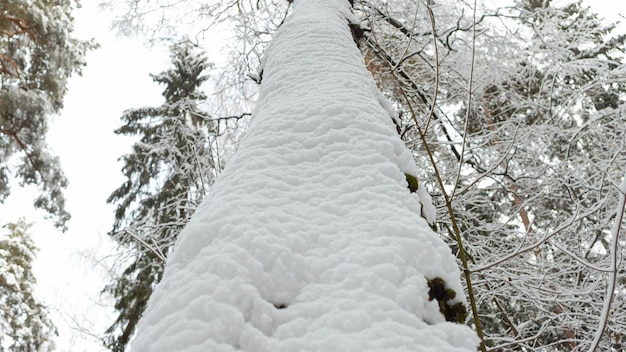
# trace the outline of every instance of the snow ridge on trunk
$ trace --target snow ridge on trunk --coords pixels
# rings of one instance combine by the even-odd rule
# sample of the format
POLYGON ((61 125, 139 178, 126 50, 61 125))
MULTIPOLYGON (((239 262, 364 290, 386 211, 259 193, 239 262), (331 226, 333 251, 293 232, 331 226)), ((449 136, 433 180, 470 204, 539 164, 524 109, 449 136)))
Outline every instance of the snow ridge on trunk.
POLYGON ((168 262, 163 279, 152 296, 131 348, 133 352, 212 351, 446 351, 474 351, 479 340, 467 326, 445 322, 436 301, 429 301, 427 278, 442 277, 455 292, 463 293, 455 260, 447 247, 420 216, 419 196, 408 191, 404 173, 416 174, 414 160, 397 135, 386 110, 379 103, 377 89, 352 38, 347 19, 351 14, 347 0, 295 0, 293 12, 277 33, 266 55, 261 94, 246 138, 182 234, 168 262))

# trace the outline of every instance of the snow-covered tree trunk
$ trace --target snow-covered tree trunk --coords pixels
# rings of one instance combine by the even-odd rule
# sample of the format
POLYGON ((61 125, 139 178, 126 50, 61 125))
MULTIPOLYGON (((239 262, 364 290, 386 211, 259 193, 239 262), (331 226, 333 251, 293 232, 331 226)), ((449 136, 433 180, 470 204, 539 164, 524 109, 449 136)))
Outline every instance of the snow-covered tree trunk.
POLYGON ((465 325, 446 322, 441 312, 443 306, 464 303, 459 271, 449 248, 434 234, 420 213, 432 216, 432 207, 423 189, 410 193, 405 176, 417 174, 411 153, 404 146, 391 123, 389 106, 379 93, 352 38, 349 26, 352 17, 347 0, 295 0, 292 14, 280 28, 265 55, 261 93, 249 131, 239 149, 183 231, 169 260, 162 280, 152 296, 132 346, 132 351, 388 351, 474 351, 478 341, 474 333, 465 325), (429 280, 436 278, 459 295, 441 304, 429 298, 429 280))

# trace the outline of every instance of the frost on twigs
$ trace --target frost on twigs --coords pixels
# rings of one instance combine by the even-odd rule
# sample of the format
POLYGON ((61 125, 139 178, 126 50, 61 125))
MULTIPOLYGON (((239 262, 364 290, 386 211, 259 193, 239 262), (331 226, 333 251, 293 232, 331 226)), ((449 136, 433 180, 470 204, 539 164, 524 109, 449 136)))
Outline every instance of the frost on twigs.
POLYGON ((296 0, 291 14, 277 32, 267 51, 260 95, 249 129, 239 148, 181 234, 138 328, 132 351, 351 351, 420 351, 437 352, 474 351, 479 340, 468 326, 446 322, 437 300, 429 300, 428 278, 441 277, 446 287, 460 294, 448 302, 464 302, 458 267, 447 245, 432 231, 420 213, 420 196, 407 191, 406 174, 418 175, 412 154, 405 147, 378 98, 378 91, 352 38, 346 17, 350 11, 348 2, 329 0, 296 0))

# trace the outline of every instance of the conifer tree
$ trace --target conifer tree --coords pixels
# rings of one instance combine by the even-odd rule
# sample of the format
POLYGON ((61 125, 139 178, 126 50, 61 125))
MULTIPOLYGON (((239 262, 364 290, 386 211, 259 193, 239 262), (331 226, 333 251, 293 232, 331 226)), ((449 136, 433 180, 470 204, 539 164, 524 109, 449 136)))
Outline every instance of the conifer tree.
POLYGON ((56 333, 56 328, 48 316, 46 307, 32 295, 36 281, 32 269, 32 264, 38 251, 28 233, 30 225, 22 219, 15 223, 9 223, 2 228, 9 231, 0 234, 0 352, 45 352, 54 350, 53 337, 56 333))
POLYGON ((35 207, 48 211, 58 228, 63 229, 70 216, 65 209, 65 201, 62 190, 67 184, 67 180, 61 170, 58 158, 50 155, 45 139, 49 117, 60 112, 67 89, 67 80, 73 73, 80 73, 86 50, 95 46, 91 43, 72 38, 73 24, 71 13, 74 7, 72 0, 39 1, 11 0, 0 0, 0 203, 10 194, 9 179, 14 176, 23 184, 34 184, 39 186, 41 193, 34 202, 35 207), (17 158, 17 162, 8 162, 17 158))
POLYGON ((130 256, 129 263, 120 275, 105 287, 104 291, 114 297, 118 318, 105 333, 104 344, 113 351, 124 351, 156 283, 160 281, 165 260, 180 231, 205 195, 217 172, 217 167, 211 147, 211 137, 214 132, 214 123, 203 109, 202 105, 206 98, 201 89, 210 65, 203 53, 186 40, 171 49, 172 67, 166 71, 152 76, 154 81, 165 86, 162 94, 165 100, 162 106, 126 110, 122 118, 125 124, 114 132, 118 134, 141 137, 133 146, 133 152, 122 157, 124 174, 127 179, 108 199, 109 203, 117 204, 113 229, 110 233, 130 256))

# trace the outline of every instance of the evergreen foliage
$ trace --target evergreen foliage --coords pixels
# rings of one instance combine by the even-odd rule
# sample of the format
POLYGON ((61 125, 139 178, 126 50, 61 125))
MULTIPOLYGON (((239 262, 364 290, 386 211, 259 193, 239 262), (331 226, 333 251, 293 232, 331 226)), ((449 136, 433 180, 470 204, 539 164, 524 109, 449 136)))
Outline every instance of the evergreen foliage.
POLYGON ((133 146, 133 152, 122 157, 123 170, 126 180, 108 199, 109 203, 117 204, 113 229, 110 233, 130 255, 129 263, 122 273, 104 288, 104 292, 111 294, 116 299, 115 308, 120 315, 106 332, 104 344, 113 351, 124 351, 156 283, 161 279, 165 259, 178 235, 199 203, 205 196, 218 171, 218 164, 214 157, 213 148, 215 124, 201 107, 207 98, 201 91, 201 86, 207 80, 206 71, 211 67, 204 54, 187 41, 172 46, 172 69, 152 76, 154 81, 165 86, 162 94, 165 100, 162 106, 127 110, 122 117, 125 124, 114 132, 118 134, 141 137, 133 146))
POLYGON ((32 271, 32 264, 38 251, 28 233, 30 225, 22 219, 15 223, 10 223, 4 226, 8 233, 3 233, 0 237, 0 351, 13 352, 38 352, 51 351, 55 348, 52 339, 56 332, 56 328, 48 316, 46 307, 33 296, 36 280, 32 271))
POLYGON ((62 109, 68 77, 79 72, 84 63, 84 53, 95 45, 71 37, 73 29, 73 19, 71 15, 73 0, 58 0, 50 1, 0 0, 0 203, 10 194, 9 181, 12 174, 20 180, 21 184, 34 184, 39 186, 41 193, 34 202, 35 207, 46 210, 54 220, 57 227, 64 230, 70 215, 65 209, 65 201, 62 191, 67 185, 67 180, 61 170, 58 158, 50 155, 45 139, 49 118, 62 109), (13 156, 20 158, 11 163, 13 156))

